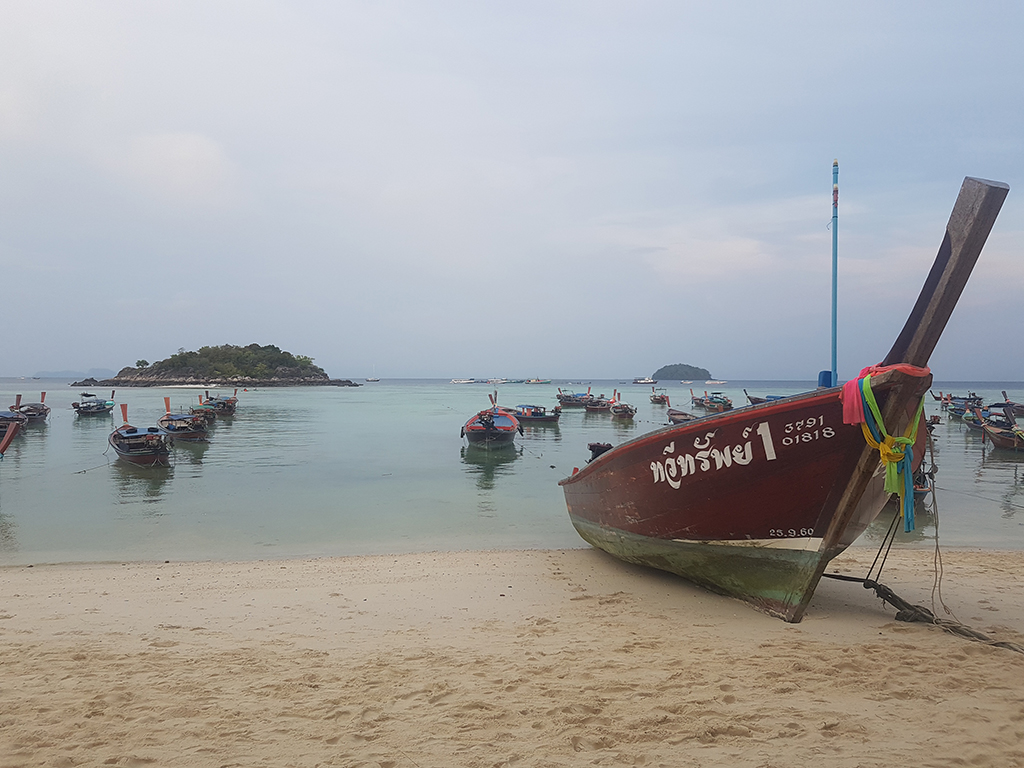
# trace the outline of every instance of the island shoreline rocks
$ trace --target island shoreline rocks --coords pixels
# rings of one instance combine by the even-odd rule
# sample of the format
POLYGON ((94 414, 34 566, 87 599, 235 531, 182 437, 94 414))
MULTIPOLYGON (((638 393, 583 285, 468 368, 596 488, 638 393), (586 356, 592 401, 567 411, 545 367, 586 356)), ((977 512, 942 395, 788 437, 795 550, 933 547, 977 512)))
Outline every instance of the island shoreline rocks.
POLYGON ((123 377, 119 375, 115 378, 99 380, 88 378, 68 384, 72 387, 148 388, 167 386, 194 386, 252 388, 261 387, 322 386, 357 387, 362 385, 347 379, 336 379, 312 377, 288 377, 261 379, 247 377, 213 378, 164 376, 140 377, 123 377))

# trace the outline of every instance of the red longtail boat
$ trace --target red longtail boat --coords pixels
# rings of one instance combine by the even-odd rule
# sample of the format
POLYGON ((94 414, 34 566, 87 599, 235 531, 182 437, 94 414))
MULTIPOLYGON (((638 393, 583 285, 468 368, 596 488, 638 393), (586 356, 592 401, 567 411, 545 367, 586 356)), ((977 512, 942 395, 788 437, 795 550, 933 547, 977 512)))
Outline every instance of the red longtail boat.
POLYGON ((497 405, 496 392, 494 396, 490 395, 491 407, 477 413, 464 424, 461 431, 461 436, 468 440, 469 444, 482 448, 499 448, 508 447, 514 444, 515 434, 523 434, 523 428, 514 414, 510 411, 497 405))
MULTIPOLYGON (((681 425, 664 428, 612 448, 561 482, 571 522, 587 542, 623 560, 669 571, 791 622, 800 622, 828 562, 850 545, 876 517, 888 499, 879 451, 866 443, 861 425, 845 424, 841 388, 835 387, 715 414, 681 425)), ((970 178, 964 181, 936 259, 908 321, 882 364, 887 369, 870 379, 870 389, 879 403, 881 420, 890 435, 903 435, 932 381, 925 366, 966 283, 1008 191, 1007 185, 970 178)), ((916 432, 922 442, 926 429, 916 432)))

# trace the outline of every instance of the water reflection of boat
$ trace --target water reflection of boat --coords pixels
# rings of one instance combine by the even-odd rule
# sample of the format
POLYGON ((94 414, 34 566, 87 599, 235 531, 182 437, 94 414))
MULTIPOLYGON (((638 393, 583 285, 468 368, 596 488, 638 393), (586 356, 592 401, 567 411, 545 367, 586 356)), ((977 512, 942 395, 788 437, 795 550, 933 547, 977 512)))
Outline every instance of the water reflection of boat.
POLYGON ((163 497, 166 483, 172 476, 173 468, 165 465, 144 467, 114 461, 111 465, 116 486, 117 501, 122 504, 141 503, 155 503, 163 497))
POLYGON ((497 451, 488 450, 477 445, 470 444, 461 447, 461 457, 463 462, 467 467, 467 473, 476 479, 477 486, 482 489, 488 489, 493 488, 496 477, 507 474, 512 474, 512 469, 509 465, 516 461, 522 453, 522 449, 517 447, 513 450, 497 451))

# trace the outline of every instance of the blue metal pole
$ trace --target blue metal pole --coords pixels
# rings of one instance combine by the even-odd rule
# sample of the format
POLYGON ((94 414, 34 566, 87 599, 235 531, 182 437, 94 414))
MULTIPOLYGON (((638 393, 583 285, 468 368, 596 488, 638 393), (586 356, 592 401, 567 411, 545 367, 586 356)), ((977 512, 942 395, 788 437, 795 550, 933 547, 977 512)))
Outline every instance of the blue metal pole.
POLYGON ((833 205, 832 228, 832 314, 831 319, 832 323, 831 354, 831 385, 836 387, 838 383, 837 364, 837 283, 838 261, 838 205, 839 189, 838 184, 839 166, 837 158, 833 164, 833 205))

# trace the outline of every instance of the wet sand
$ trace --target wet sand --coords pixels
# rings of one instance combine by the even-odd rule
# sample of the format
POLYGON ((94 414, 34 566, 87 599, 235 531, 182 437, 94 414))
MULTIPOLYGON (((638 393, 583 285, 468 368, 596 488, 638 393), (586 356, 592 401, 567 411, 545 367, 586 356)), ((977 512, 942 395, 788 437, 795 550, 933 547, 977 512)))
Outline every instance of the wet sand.
MULTIPOLYGON (((930 626, 896 622, 894 609, 857 584, 823 580, 803 622, 793 626, 668 575, 626 565, 596 550, 468 552, 285 561, 36 565, 0 568, 0 766, 316 766, 707 766, 1024 766, 1024 655, 954 636, 930 626)), ((1024 643, 1024 552, 945 551, 942 595, 957 619, 999 640, 1024 643)), ((910 603, 932 607, 933 552, 922 549, 892 553, 881 580, 910 603)), ((857 548, 844 554, 830 570, 863 576, 875 551, 857 548)))

